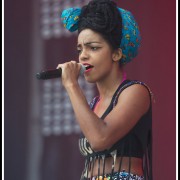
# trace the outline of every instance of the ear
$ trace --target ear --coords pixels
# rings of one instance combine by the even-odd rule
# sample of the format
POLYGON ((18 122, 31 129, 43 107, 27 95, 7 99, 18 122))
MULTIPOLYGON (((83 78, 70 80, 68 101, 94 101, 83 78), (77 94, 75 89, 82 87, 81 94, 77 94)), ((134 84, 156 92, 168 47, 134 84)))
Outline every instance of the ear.
POLYGON ((116 62, 116 61, 120 61, 120 60, 122 57, 122 49, 119 48, 115 50, 114 51, 112 55, 112 60, 116 62))

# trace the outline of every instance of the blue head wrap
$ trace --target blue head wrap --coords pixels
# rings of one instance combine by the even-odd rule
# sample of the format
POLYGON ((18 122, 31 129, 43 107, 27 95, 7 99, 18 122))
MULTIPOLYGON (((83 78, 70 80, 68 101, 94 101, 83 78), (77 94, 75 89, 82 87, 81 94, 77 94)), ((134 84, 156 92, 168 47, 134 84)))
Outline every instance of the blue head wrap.
MULTIPOLYGON (((135 20, 132 14, 128 11, 118 7, 118 9, 121 15, 122 21, 122 37, 120 46, 119 46, 122 50, 122 52, 123 56, 121 60, 121 63, 125 64, 129 62, 135 57, 137 56, 139 47, 140 46, 141 38, 137 22, 135 20)), ((69 8, 63 11, 61 15, 62 21, 64 25, 65 28, 72 32, 76 31, 78 28, 79 17, 81 13, 81 8, 75 7, 73 8, 69 8)))
POLYGON ((69 8, 65 10, 64 9, 61 15, 61 18, 65 28, 67 29, 71 32, 73 32, 77 30, 78 28, 79 17, 81 13, 81 8, 69 8))

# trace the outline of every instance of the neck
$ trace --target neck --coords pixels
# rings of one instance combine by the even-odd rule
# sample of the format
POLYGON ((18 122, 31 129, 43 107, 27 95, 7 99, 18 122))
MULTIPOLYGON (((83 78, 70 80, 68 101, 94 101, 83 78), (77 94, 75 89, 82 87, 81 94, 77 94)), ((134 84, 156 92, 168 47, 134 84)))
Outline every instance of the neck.
POLYGON ((103 81, 99 82, 97 82, 97 86, 101 100, 102 99, 112 98, 113 95, 116 90, 122 82, 126 79, 126 75, 124 71, 123 70, 119 70, 114 74, 116 75, 110 76, 103 81))

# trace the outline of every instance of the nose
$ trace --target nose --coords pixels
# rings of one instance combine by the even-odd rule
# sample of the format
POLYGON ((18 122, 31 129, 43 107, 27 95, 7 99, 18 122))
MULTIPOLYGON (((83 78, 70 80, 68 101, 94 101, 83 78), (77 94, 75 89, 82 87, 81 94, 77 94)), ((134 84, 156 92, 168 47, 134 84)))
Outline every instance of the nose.
POLYGON ((83 49, 79 55, 79 59, 81 63, 82 62, 88 60, 89 56, 88 52, 86 51, 88 50, 83 49))

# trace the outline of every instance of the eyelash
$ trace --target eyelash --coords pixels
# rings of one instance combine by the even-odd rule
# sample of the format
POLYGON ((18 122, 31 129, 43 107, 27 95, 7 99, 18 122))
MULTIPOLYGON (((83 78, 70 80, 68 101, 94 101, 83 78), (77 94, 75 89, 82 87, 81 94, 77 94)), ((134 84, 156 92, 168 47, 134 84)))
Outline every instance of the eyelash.
MULTIPOLYGON (((98 50, 100 47, 90 47, 91 50, 94 51, 98 50)), ((83 49, 77 49, 77 53, 80 54, 82 50, 83 49)))
POLYGON ((96 50, 100 47, 91 47, 91 50, 96 50))

